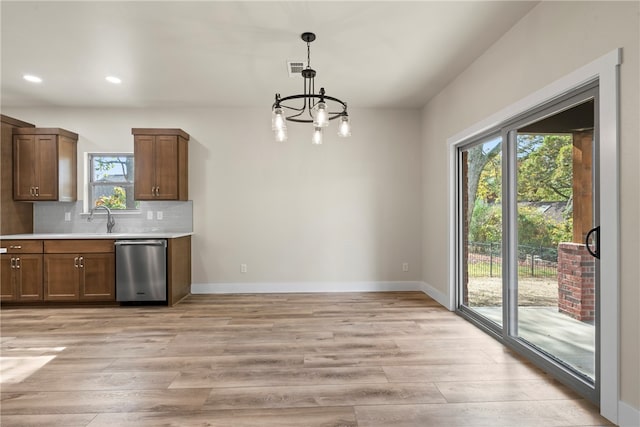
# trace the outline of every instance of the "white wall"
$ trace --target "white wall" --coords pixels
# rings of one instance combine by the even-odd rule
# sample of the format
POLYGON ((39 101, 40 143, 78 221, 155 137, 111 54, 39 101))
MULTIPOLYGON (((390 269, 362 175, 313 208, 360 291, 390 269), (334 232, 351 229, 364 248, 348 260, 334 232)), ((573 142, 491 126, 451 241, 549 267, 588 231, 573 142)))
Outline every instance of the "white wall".
MULTIPOLYGON (((421 274, 421 230, 420 114, 418 110, 397 111, 352 109, 353 137, 346 139, 338 138, 336 125, 332 123, 325 133, 325 143, 320 146, 311 145, 311 125, 289 125, 290 139, 285 143, 274 143, 270 126, 270 106, 263 109, 185 109, 157 110, 61 109, 5 109, 2 113, 45 127, 62 127, 80 134, 78 151, 133 151, 132 127, 178 127, 189 133, 189 196, 193 201, 193 284, 249 282, 355 282, 417 281, 421 274), (240 263, 248 264, 248 273, 240 274, 240 263), (410 272, 402 272, 402 262, 410 263, 410 272)), ((85 177, 80 164, 79 177, 85 177)))
POLYGON ((636 409, 640 408, 640 319, 638 315, 640 264, 640 201, 638 164, 640 160, 638 119, 640 115, 639 98, 639 2, 543 2, 536 7, 427 105, 423 111, 422 133, 423 143, 423 205, 425 216, 423 231, 423 280, 442 293, 448 293, 447 252, 429 242, 448 242, 448 211, 432 207, 443 205, 448 199, 448 187, 442 178, 448 176, 448 138, 580 67, 619 47, 624 48, 621 76, 620 182, 621 188, 621 310, 620 314, 621 334, 621 399, 636 409))

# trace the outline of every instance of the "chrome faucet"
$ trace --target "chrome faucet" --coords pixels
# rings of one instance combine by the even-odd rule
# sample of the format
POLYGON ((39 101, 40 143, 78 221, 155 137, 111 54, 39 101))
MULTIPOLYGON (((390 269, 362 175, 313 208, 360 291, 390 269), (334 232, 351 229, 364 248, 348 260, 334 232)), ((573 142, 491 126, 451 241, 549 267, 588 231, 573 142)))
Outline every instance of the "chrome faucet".
POLYGON ((108 207, 103 205, 100 205, 95 207, 90 210, 90 215, 87 220, 87 221, 91 221, 93 217, 94 211, 98 209, 102 209, 106 210, 107 214, 107 224, 106 222, 107 229, 107 233, 112 233, 113 228, 115 224, 115 220, 112 215, 111 211, 108 207))

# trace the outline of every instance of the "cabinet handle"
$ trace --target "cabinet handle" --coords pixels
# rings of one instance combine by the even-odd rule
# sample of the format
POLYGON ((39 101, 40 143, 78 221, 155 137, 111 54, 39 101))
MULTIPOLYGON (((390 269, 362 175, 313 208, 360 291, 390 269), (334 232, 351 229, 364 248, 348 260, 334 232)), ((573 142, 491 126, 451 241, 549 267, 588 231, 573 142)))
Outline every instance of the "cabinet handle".
POLYGON ((22 249, 22 246, 20 245, 11 245, 10 244, 9 249, 22 249))
POLYGON ((156 187, 156 196, 159 196, 159 187, 156 187))
POLYGON ((35 188, 36 194, 35 193, 36 197, 39 197, 39 188, 37 185, 35 188))
POLYGON ((79 257, 75 257, 74 260, 74 267, 77 268, 78 268, 78 263, 79 257))
POLYGON ((20 269, 21 267, 21 262, 20 258, 16 258, 15 261, 16 259, 16 269, 20 269))
POLYGON ((15 260, 16 260, 15 258, 11 258, 10 261, 11 268, 13 269, 17 268, 15 266, 15 260))
POLYGON ((80 260, 80 264, 79 266, 80 268, 84 268, 84 257, 82 256, 78 259, 80 260))
POLYGON ((34 191, 34 187, 30 187, 30 194, 31 196, 35 196, 34 191))

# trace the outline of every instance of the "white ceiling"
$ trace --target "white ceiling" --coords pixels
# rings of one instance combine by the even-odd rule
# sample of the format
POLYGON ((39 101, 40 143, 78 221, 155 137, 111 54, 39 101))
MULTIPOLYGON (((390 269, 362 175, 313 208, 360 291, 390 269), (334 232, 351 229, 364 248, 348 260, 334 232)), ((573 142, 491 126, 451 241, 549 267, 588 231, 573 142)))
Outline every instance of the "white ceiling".
POLYGON ((2 0, 1 5, 1 83, 2 105, 6 107, 211 107, 270 106, 276 92, 286 95, 302 92, 302 77, 288 77, 285 61, 306 59, 306 46, 299 36, 304 31, 316 32, 318 38, 311 45, 311 65, 317 71, 316 88, 324 86, 328 94, 348 102, 350 107, 420 107, 461 72, 533 7, 537 2, 513 1, 414 1, 410 2, 348 1, 280 1, 114 2, 31 2, 2 0), (41 84, 27 83, 22 77, 27 72, 44 78, 41 84), (116 75, 124 81, 118 86, 105 82, 105 75, 116 75))

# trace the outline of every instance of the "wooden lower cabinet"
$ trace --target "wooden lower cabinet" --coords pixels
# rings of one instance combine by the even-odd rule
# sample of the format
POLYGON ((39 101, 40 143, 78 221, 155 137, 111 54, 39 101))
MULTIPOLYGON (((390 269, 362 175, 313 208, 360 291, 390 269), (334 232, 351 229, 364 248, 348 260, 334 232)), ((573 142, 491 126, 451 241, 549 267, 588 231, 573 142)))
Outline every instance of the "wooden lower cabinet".
POLYGON ((13 276, 13 269, 11 268, 13 261, 13 255, 3 254, 0 257, 0 301, 15 301, 17 296, 17 292, 15 288, 15 282, 13 276))
MULTIPOLYGON (((3 240, 0 244, 8 253, 0 255, 0 301, 13 305, 36 303, 46 306, 48 302, 75 303, 91 302, 102 303, 115 303, 115 239, 61 239, 59 240, 3 240)), ((167 304, 172 307, 190 294, 191 280, 191 235, 168 239, 167 258, 167 304)))
POLYGON ((79 267, 77 254, 46 254, 44 257, 44 299, 47 301, 79 301, 79 267))
POLYGON ((43 297, 42 275, 43 269, 43 258, 42 254, 2 254, 0 258, 1 284, 0 300, 5 301, 41 301, 43 297))
POLYGON ((82 260, 81 277, 79 282, 80 300, 115 301, 115 255, 112 253, 90 253, 82 255, 82 260))
POLYGON ((115 301, 115 259, 112 240, 63 240, 59 241, 44 241, 44 301, 57 301, 74 302, 91 301, 108 302, 115 301))
POLYGON ((168 286, 168 305, 173 306, 189 295, 191 287, 191 236, 185 236, 168 240, 167 259, 168 270, 167 274, 168 286))
POLYGON ((0 244, 7 253, 0 254, 0 300, 4 302, 30 302, 43 300, 43 240, 3 240, 0 244))

